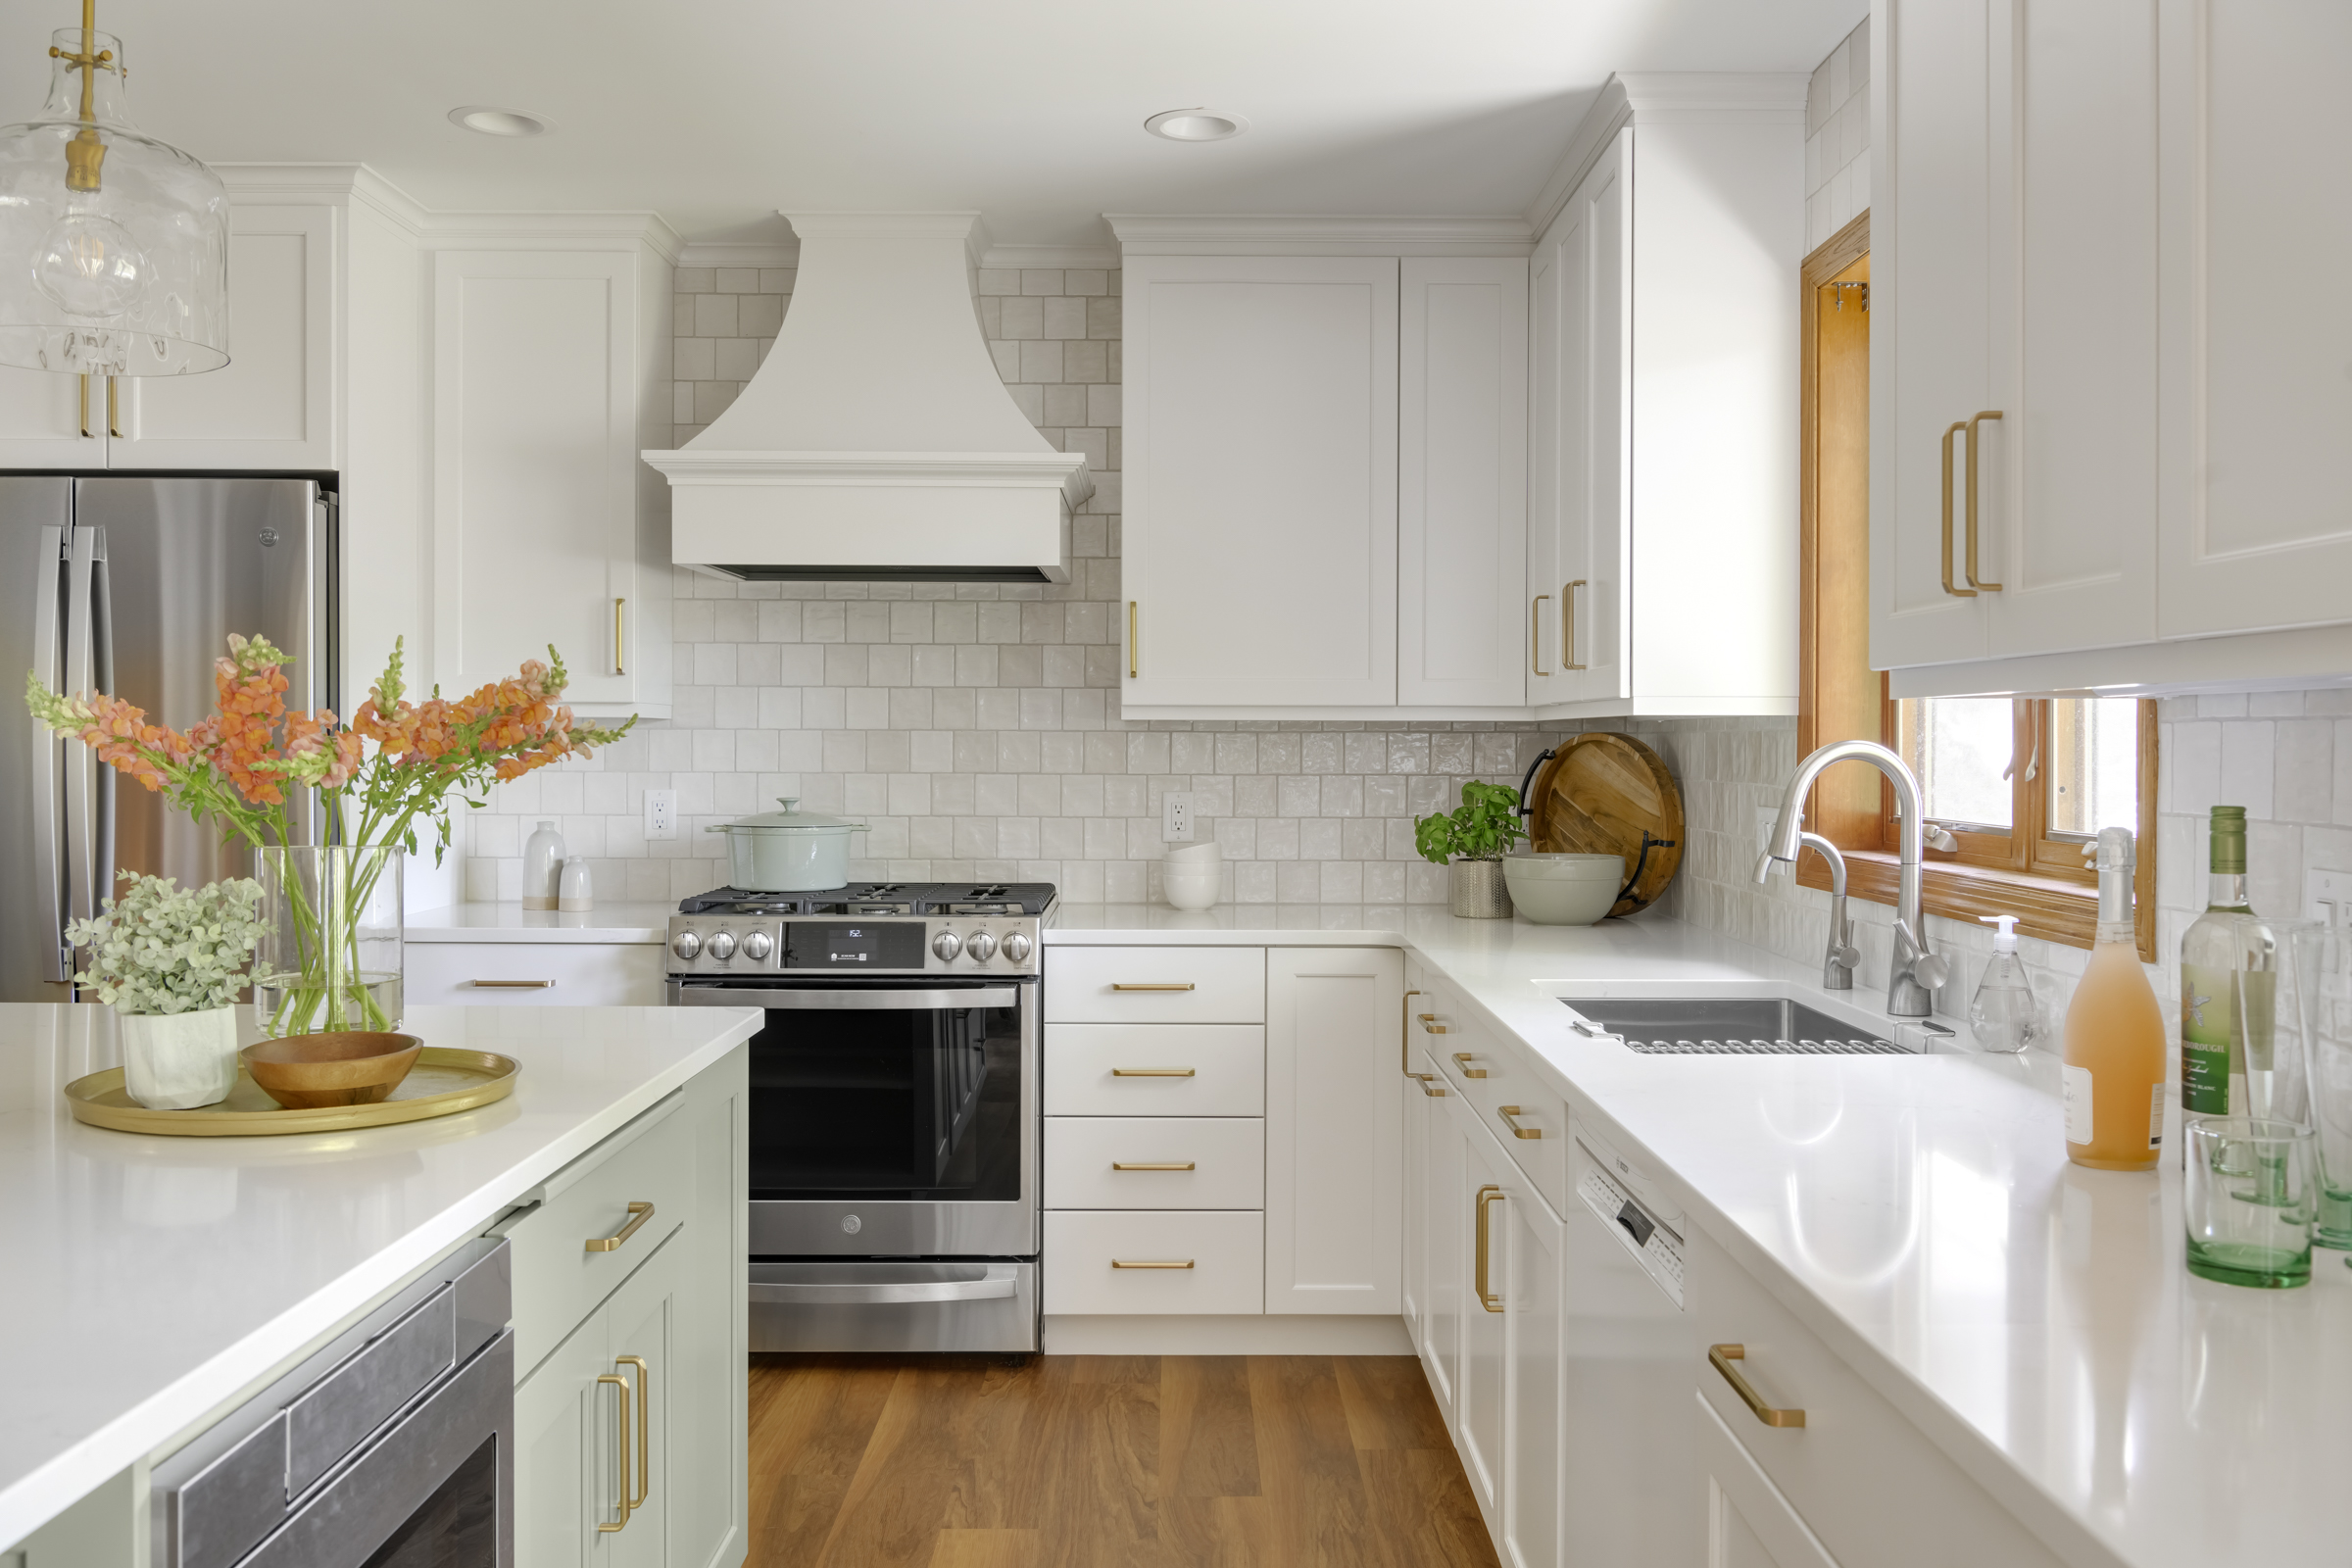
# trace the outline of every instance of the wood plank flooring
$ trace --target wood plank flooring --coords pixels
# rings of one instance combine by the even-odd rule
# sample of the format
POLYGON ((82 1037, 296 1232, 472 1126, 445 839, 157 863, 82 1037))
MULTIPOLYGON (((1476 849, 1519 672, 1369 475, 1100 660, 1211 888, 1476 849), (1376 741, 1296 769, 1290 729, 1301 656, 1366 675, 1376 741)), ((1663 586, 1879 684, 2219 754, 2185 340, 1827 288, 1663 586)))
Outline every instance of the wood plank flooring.
POLYGON ((753 1356, 750 1408, 751 1568, 1493 1568, 1496 1559, 1417 1361, 1408 1356, 1040 1356, 1014 1367, 984 1357, 753 1356))

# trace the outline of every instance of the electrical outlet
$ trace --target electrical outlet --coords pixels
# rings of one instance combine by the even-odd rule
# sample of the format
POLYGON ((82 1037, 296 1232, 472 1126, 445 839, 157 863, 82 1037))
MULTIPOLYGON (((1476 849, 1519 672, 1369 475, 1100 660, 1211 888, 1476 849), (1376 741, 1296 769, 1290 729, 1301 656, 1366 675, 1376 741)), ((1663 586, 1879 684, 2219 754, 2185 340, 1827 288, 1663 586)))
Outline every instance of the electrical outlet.
POLYGON ((677 799, 675 790, 647 790, 644 795, 643 831, 647 841, 674 840, 677 836, 677 799))
POLYGON ((2313 867, 2306 870, 2306 895, 2304 914, 2308 917, 2326 920, 2332 918, 2336 912, 2329 906, 2339 908, 2352 903, 2352 872, 2313 867))
POLYGON ((1163 797, 1163 841, 1180 843, 1194 841, 1196 834, 1193 807, 1193 796, 1191 792, 1169 791, 1163 797))

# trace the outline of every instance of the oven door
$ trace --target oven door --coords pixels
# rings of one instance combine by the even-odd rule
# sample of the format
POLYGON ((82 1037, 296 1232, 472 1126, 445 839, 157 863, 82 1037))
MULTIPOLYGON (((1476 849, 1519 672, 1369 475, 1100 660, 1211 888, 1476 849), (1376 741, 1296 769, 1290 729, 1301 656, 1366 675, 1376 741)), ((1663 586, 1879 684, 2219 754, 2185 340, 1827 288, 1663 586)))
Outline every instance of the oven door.
POLYGON ((798 985, 681 981, 672 995, 679 1004, 765 1008, 764 1025, 751 1042, 750 1250, 755 1257, 1022 1257, 1037 1252, 1039 1017, 1036 980, 876 980, 798 985))

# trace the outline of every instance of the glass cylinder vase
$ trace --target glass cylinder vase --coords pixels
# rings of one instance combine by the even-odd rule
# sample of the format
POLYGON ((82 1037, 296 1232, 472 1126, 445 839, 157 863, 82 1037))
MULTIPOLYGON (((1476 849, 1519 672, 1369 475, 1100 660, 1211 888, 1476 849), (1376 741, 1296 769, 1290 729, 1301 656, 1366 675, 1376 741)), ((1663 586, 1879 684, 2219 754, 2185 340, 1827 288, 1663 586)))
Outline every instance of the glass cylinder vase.
POLYGON ((404 851, 398 847, 331 847, 266 848, 257 854, 256 873, 262 885, 264 931, 256 956, 254 996, 258 1026, 270 1038, 342 1030, 391 1031, 402 1019, 404 851))

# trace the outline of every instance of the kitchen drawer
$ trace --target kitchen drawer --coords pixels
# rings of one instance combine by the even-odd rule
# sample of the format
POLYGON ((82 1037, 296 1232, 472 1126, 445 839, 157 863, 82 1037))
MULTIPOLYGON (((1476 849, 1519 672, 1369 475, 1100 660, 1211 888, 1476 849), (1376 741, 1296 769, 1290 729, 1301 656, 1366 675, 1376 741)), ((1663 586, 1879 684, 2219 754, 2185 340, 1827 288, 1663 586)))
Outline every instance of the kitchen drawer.
POLYGON ((1046 1027, 1044 1042, 1044 1109, 1049 1116, 1259 1116, 1264 1109, 1264 1029, 1262 1025, 1119 1024, 1053 1024, 1046 1027))
POLYGON ((403 988, 406 1004, 579 1005, 663 1005, 665 949, 657 944, 611 944, 412 942, 405 945, 403 988))
POLYGON ((513 1318, 518 1380, 551 1351, 680 1224, 692 1198, 695 1154, 682 1095, 673 1095, 554 1176, 541 1188, 541 1202, 505 1226, 513 1256, 513 1318), (617 1238, 634 1222, 631 1203, 651 1203, 651 1209, 618 1246, 590 1248, 617 1238))
POLYGON ((1566 1101, 1542 1085, 1517 1049, 1497 1054, 1499 1060, 1489 1079, 1472 1085, 1488 1092, 1469 1099, 1479 1117, 1530 1182, 1559 1215, 1569 1212, 1569 1122, 1566 1101))
POLYGON ((1265 1016, 1265 968, 1263 948, 1056 947, 1049 948, 1045 975, 1045 1014, 1047 1022, 1122 1023, 1263 1023, 1265 1016))
POLYGON ((1687 1294, 1698 1332, 1692 1371, 1702 1397, 1843 1568, 1967 1568, 1996 1562, 2007 1568, 2058 1568, 2059 1560, 1713 1241, 1694 1227, 1687 1239, 1687 1294), (1769 1406, 1802 1409, 1803 1427, 1766 1425, 1705 1357, 1708 1346, 1738 1344, 1745 1355, 1730 1361, 1769 1406))
POLYGON ((1257 1211, 1049 1211, 1044 1217, 1045 1312, 1052 1314, 1260 1314, 1263 1309, 1263 1216, 1257 1211), (1138 1263, 1175 1263, 1190 1267, 1113 1267, 1138 1263))
POLYGON ((1045 1122, 1043 1155, 1045 1206, 1050 1209, 1257 1209, 1264 1205, 1265 1122, 1257 1118, 1049 1116, 1045 1122), (1117 1165, 1191 1165, 1187 1170, 1117 1169, 1117 1165))

